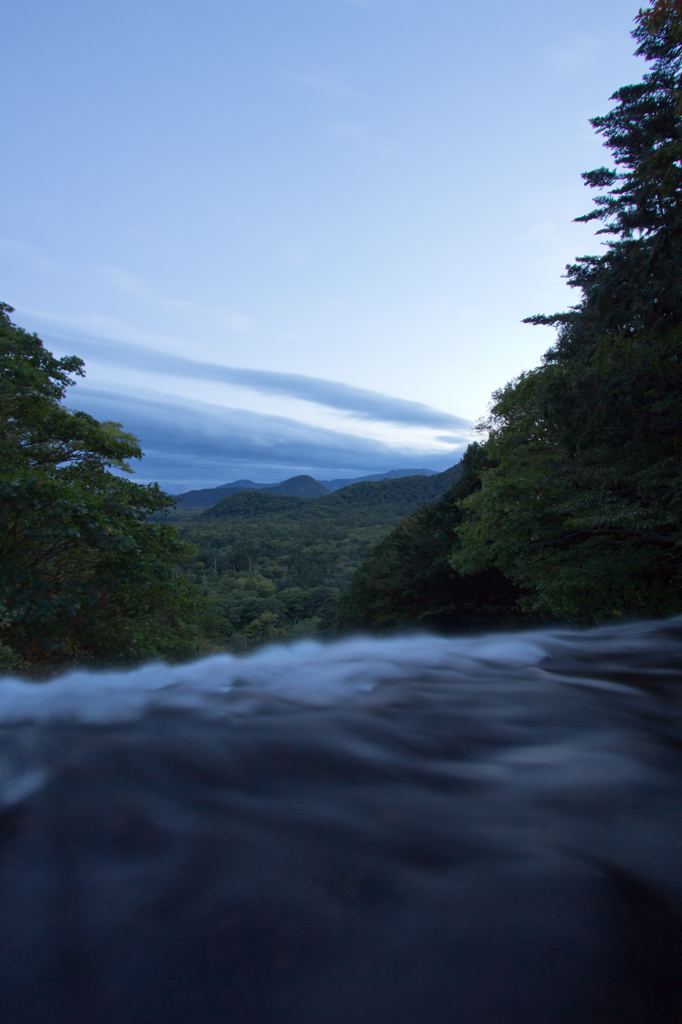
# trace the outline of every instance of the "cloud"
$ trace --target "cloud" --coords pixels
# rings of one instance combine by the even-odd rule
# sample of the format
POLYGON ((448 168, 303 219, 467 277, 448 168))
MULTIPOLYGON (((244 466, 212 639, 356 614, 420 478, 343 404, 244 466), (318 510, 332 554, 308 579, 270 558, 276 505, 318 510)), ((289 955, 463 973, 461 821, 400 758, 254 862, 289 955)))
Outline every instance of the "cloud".
POLYGON ((72 338, 64 338, 60 335, 41 332, 45 340, 51 339, 56 343, 72 346, 95 345, 103 358, 102 345, 107 341, 122 347, 128 344, 132 346, 161 345, 177 346, 183 343, 178 335, 168 335, 144 331, 123 322, 114 317, 97 314, 83 314, 69 315, 49 314, 23 306, 20 312, 56 324, 62 329, 66 327, 74 330, 80 334, 93 335, 101 340, 94 344, 91 339, 80 337, 74 342, 72 338))
POLYGON ((27 263, 33 267, 54 274, 63 274, 63 268, 61 264, 46 257, 40 248, 32 244, 19 239, 0 237, 0 253, 7 256, 16 263, 21 262, 27 263))
MULTIPOLYGON (((207 306, 188 300, 170 298, 160 291, 150 286, 140 277, 120 267, 109 265, 96 268, 96 274, 107 286, 122 294, 143 299, 165 308, 184 311, 195 316, 207 316, 233 331, 242 333, 255 331, 255 325, 252 317, 233 310, 207 306)), ((160 335, 146 334, 114 318, 95 314, 60 315, 23 307, 21 312, 47 321, 116 340, 120 337, 130 340, 163 340, 160 335)))
POLYGON ((117 420, 140 438, 145 457, 140 464, 133 464, 140 479, 157 480, 165 487, 176 492, 195 486, 213 486, 241 477, 282 479, 300 472, 308 472, 318 477, 350 470, 356 471, 358 475, 418 464, 443 469, 459 460, 462 449, 450 451, 394 447, 377 440, 308 425, 297 420, 198 402, 137 388, 129 388, 125 394, 91 388, 78 384, 68 392, 68 408, 81 409, 101 420, 117 420))
MULTIPOLYGON (((470 421, 436 409, 424 404, 337 382, 305 375, 232 367, 193 360, 130 343, 117 342, 115 347, 88 340, 79 340, 75 345, 79 355, 132 369, 170 376, 225 383, 261 393, 295 398, 342 411, 361 419, 388 423, 456 430, 468 430, 471 426, 470 421)), ((74 344, 60 339, 60 347, 74 344)))
POLYGON ((146 298, 158 299, 158 293, 153 289, 139 276, 121 267, 113 265, 104 265, 98 268, 99 276, 108 286, 123 294, 146 298))

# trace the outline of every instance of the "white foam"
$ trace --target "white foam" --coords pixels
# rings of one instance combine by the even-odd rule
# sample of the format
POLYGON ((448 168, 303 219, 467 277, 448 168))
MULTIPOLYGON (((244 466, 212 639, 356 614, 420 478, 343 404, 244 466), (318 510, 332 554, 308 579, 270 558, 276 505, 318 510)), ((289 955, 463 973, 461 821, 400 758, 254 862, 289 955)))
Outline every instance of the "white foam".
POLYGON ((331 704, 374 688, 378 681, 405 680, 421 671, 446 668, 457 673, 470 674, 477 663, 507 664, 512 667, 537 664, 545 655, 541 645, 526 637, 500 636, 475 639, 453 639, 424 635, 378 640, 359 636, 327 645, 306 640, 287 646, 271 645, 241 659, 227 654, 212 656, 187 665, 171 666, 155 663, 130 671, 72 672, 41 684, 10 677, 0 680, 0 723, 65 720, 96 723, 132 720, 155 708, 186 708, 216 714, 221 698, 237 686, 319 706, 331 704))

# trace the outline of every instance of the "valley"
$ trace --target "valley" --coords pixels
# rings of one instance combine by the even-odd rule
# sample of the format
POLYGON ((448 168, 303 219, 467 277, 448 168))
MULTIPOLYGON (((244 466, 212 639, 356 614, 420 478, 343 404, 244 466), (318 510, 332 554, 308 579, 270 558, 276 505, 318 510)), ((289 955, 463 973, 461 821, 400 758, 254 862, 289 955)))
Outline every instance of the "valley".
POLYGON ((457 479, 462 469, 459 464, 442 473, 354 483, 319 497, 306 498, 257 490, 245 490, 222 497, 213 507, 175 508, 168 516, 182 538, 196 546, 197 555, 185 568, 200 586, 207 602, 201 626, 210 647, 239 653, 264 642, 330 635, 339 597, 367 553, 405 516, 438 499, 457 479))

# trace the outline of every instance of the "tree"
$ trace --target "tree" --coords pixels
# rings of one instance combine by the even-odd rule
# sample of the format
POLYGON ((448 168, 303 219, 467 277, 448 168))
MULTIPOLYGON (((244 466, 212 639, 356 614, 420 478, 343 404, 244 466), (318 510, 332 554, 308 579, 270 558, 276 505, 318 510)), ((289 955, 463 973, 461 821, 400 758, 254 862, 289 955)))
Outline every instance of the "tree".
POLYGON ((682 321, 682 198, 682 23, 679 0, 661 0, 639 15, 633 36, 639 44, 636 53, 652 64, 640 83, 620 88, 611 97, 617 104, 608 114, 590 120, 614 156, 615 168, 601 167, 583 174, 584 183, 603 192, 594 199, 595 209, 576 219, 581 222, 604 221, 599 233, 610 237, 605 254, 582 256, 566 268, 568 284, 583 291, 582 301, 567 312, 529 317, 525 323, 557 325, 559 332, 557 344, 546 356, 551 360, 565 359, 593 349, 598 338, 608 334, 629 337, 646 335, 663 336, 682 321))
POLYGON ((666 615, 682 611, 682 0, 658 0, 638 15, 634 37, 650 68, 641 82, 616 91, 614 109, 591 122, 614 156, 614 168, 602 167, 583 175, 587 185, 600 191, 593 210, 577 220, 600 221, 608 242, 602 255, 581 257, 566 269, 569 284, 582 292, 581 301, 564 313, 530 317, 527 323, 556 325, 559 337, 541 365, 495 393, 491 415, 481 428, 487 439, 476 451, 476 476, 466 475, 440 502, 408 518, 363 562, 340 605, 340 620, 350 625, 391 626, 421 623, 450 628, 522 614, 585 623, 627 616, 666 615))
POLYGON ((181 657, 196 649, 199 593, 180 568, 192 550, 167 524, 147 522, 149 516, 174 504, 156 485, 142 486, 118 474, 131 471, 127 460, 142 457, 138 441, 116 423, 100 423, 83 412, 71 412, 61 403, 75 376, 83 376, 83 361, 75 357, 56 359, 35 334, 28 334, 10 321, 11 306, 0 304, 0 548, 0 638, 32 665, 63 663, 68 660, 135 661, 151 657, 181 657))
POLYGON ((541 366, 496 392, 485 447, 491 465, 481 473, 482 489, 462 502, 463 517, 451 566, 463 574, 494 566, 529 592, 527 607, 576 622, 602 621, 616 615, 666 615, 682 610, 682 289, 682 36, 679 4, 663 0, 637 17, 638 52, 652 64, 642 82, 616 91, 614 110, 591 121, 615 156, 615 169, 601 168, 583 175, 587 184, 606 191, 595 200, 596 208, 578 220, 604 220, 602 232, 612 237, 603 256, 585 256, 567 268, 569 284, 582 290, 582 301, 565 313, 529 318, 531 323, 557 325, 559 338, 541 366))
POLYGON ((679 331, 663 339, 611 339, 585 361, 571 360, 539 367, 497 393, 488 427, 490 433, 485 448, 491 464, 482 474, 482 489, 462 502, 463 522, 457 529, 459 544, 452 550, 451 566, 465 575, 493 565, 527 591, 522 604, 530 610, 569 621, 587 623, 625 615, 649 616, 668 615, 682 610, 682 497, 680 397, 682 390, 679 331))
POLYGON ((517 605, 522 591, 496 567, 486 565, 474 575, 463 576, 454 569, 450 560, 457 529, 463 521, 462 500, 480 489, 480 473, 490 461, 482 445, 475 443, 469 446, 462 459, 462 473, 441 499, 407 517, 367 555, 339 602, 336 624, 337 629, 362 628, 383 632, 406 627, 425 627, 447 631, 517 626, 528 619, 517 605))

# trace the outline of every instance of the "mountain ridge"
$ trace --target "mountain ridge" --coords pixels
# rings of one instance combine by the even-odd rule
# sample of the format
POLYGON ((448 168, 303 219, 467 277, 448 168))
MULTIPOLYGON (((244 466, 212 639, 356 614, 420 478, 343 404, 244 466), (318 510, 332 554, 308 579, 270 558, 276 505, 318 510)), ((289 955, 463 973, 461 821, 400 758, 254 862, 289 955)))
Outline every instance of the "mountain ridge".
POLYGON ((194 489, 178 494, 172 495, 183 509, 212 507, 224 498, 246 490, 254 490, 283 495, 290 495, 306 498, 319 497, 327 493, 333 493, 347 486, 359 483, 371 482, 415 476, 428 477, 438 475, 435 471, 423 468, 394 469, 382 474, 373 474, 351 479, 317 480, 310 476, 304 475, 293 477, 275 484, 268 484, 242 479, 211 488, 194 489))
POLYGON ((295 518, 329 518, 339 522, 345 519, 356 520, 358 516, 373 518, 375 508, 382 506, 390 516, 400 517, 411 513, 423 505, 437 500, 461 474, 461 467, 459 463, 442 473, 429 476, 418 475, 373 481, 358 482, 316 497, 307 497, 250 489, 224 496, 214 505, 199 514, 199 520, 206 520, 239 517, 257 518, 273 515, 283 515, 295 518))
POLYGON ((207 620, 218 649, 239 653, 265 642, 327 637, 336 616, 338 601, 366 556, 406 516, 437 501, 459 477, 463 468, 461 463, 440 474, 413 476, 351 484, 322 496, 305 498, 249 488, 225 497, 210 508, 176 509, 170 517, 180 536, 194 545, 193 570, 211 607, 207 620))

